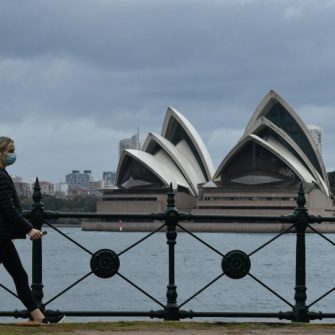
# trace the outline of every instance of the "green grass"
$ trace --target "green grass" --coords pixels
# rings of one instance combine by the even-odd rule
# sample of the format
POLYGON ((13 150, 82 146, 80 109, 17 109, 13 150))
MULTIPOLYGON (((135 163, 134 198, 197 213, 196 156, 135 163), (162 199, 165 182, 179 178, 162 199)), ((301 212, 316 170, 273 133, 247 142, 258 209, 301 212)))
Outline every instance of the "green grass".
POLYGON ((57 325, 53 325, 34 327, 28 327, 18 326, 14 324, 0 324, 0 335, 45 335, 49 334, 66 335, 85 334, 85 331, 110 331, 117 332, 130 331, 139 330, 143 331, 174 330, 209 330, 211 329, 216 330, 220 329, 233 330, 262 330, 267 332, 265 333, 273 334, 273 330, 280 328, 288 328, 301 330, 308 328, 309 330, 314 329, 329 329, 335 331, 335 324, 319 324, 275 323, 235 323, 213 322, 184 322, 162 321, 129 321, 125 322, 109 322, 75 323, 64 323, 57 325))

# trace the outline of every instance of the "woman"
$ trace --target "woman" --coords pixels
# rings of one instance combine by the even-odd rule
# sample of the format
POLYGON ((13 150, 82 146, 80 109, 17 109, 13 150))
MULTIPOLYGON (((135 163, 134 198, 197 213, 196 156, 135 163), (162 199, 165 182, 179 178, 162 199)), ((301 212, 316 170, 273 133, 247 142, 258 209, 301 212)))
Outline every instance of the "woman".
POLYGON ((30 222, 23 217, 21 213, 21 207, 15 187, 11 178, 7 172, 6 167, 13 164, 16 158, 14 141, 7 137, 0 137, 0 261, 14 280, 18 296, 29 312, 32 320, 42 324, 53 323, 60 323, 65 315, 60 315, 53 317, 45 317, 41 310, 39 309, 30 289, 28 281, 28 277, 23 267, 18 254, 12 240, 15 239, 25 238, 28 234, 32 240, 40 239, 43 235, 40 230, 33 228, 30 222))

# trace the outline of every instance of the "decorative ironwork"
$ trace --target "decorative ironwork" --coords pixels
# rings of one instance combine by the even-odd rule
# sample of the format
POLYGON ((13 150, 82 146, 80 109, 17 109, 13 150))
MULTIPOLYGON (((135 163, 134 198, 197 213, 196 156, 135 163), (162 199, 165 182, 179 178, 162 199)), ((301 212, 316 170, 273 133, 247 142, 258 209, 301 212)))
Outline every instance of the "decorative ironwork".
POLYGON ((222 269, 224 273, 224 274, 233 279, 240 279, 244 277, 249 273, 251 266, 250 258, 247 254, 240 250, 234 250, 232 251, 231 251, 225 255, 222 261, 222 269))
POLYGON ((102 249, 93 254, 93 255, 90 262, 90 266, 93 273, 97 276, 101 278, 109 278, 113 276, 118 272, 120 265, 119 257, 117 255, 114 251, 107 249, 102 249))
MULTIPOLYGON (((53 229, 85 252, 91 255, 90 263, 91 271, 80 278, 44 303, 43 300, 42 261, 42 240, 33 241, 32 258, 32 289, 35 297, 42 309, 62 295, 93 274, 100 278, 110 278, 116 276, 140 292, 161 308, 157 310, 143 311, 61 311, 70 316, 105 316, 128 317, 143 317, 158 318, 166 320, 177 320, 197 317, 246 318, 274 318, 290 320, 294 322, 309 322, 316 319, 335 318, 335 313, 326 313, 309 311, 312 306, 333 292, 335 288, 329 289, 319 297, 307 305, 306 268, 306 247, 305 236, 307 227, 335 247, 334 242, 328 237, 319 232, 312 224, 326 222, 335 222, 335 217, 310 216, 305 206, 306 201, 303 186, 300 186, 297 199, 297 207, 291 215, 273 216, 205 215, 195 215, 179 212, 175 205, 175 196, 171 184, 167 197, 167 207, 165 212, 146 214, 72 213, 45 211, 41 201, 42 197, 38 180, 36 179, 33 197, 32 210, 24 213, 36 228, 41 229, 44 224, 53 229), (47 220, 60 218, 95 218, 159 220, 163 224, 158 228, 118 253, 109 249, 103 249, 93 252, 64 233, 47 220), (267 313, 219 311, 213 312, 189 311, 180 309, 215 283, 227 277, 234 279, 240 279, 248 276, 265 289, 286 304, 291 310, 267 313), (166 241, 168 248, 168 272, 166 296, 166 301, 162 302, 147 292, 137 284, 120 272, 120 258, 130 250, 163 229, 166 229, 166 241), (232 250, 226 254, 187 229, 180 223, 184 221, 203 222, 219 222, 223 223, 234 221, 244 222, 257 221, 263 223, 279 222, 288 224, 286 229, 269 240, 248 254, 240 250, 232 250), (177 241, 177 227, 181 230, 222 258, 220 271, 206 284, 181 303, 176 302, 178 297, 175 272, 175 248, 177 241), (292 303, 283 297, 274 289, 263 282, 251 272, 251 258, 260 251, 288 232, 294 232, 296 236, 294 303, 292 303)), ((0 311, 0 316, 27 317, 28 311, 0 311)), ((0 287, 16 298, 18 298, 16 294, 0 283, 0 287)), ((48 315, 58 311, 45 310, 48 315)))
MULTIPOLYGON (((32 287, 32 291, 35 298, 39 306, 43 311, 44 305, 42 302, 44 296, 43 291, 42 276, 42 239, 37 240, 33 240, 32 245, 32 287)), ((42 201, 42 196, 38 178, 36 178, 33 194, 33 201, 31 214, 30 219, 32 224, 34 228, 41 230, 44 220, 44 207, 42 201)))

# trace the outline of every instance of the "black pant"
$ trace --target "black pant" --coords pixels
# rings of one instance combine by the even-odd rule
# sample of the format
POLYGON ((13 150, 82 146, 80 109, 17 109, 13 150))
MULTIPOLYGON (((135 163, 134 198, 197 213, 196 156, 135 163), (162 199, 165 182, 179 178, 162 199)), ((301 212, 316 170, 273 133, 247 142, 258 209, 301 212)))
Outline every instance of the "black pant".
POLYGON ((0 239, 0 263, 2 263, 8 272, 13 278, 18 296, 29 312, 30 312, 37 308, 37 304, 32 294, 31 290, 29 286, 28 277, 23 267, 20 259, 16 249, 12 241, 8 239, 0 239))

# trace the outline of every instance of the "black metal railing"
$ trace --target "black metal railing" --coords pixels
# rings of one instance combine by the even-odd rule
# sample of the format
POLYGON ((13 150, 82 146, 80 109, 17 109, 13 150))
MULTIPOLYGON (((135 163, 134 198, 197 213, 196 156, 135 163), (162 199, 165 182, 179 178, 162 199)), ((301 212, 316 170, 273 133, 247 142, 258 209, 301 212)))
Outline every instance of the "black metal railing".
MULTIPOLYGON (((307 305, 306 282, 306 254, 305 237, 307 228, 319 235, 334 247, 334 242, 315 228, 312 224, 319 224, 323 222, 335 222, 335 217, 326 217, 310 215, 305 207, 306 202, 302 184, 298 192, 297 207, 291 215, 273 216, 210 215, 196 215, 180 212, 176 208, 173 190, 171 186, 167 196, 167 206, 165 212, 146 214, 110 214, 61 212, 44 210, 39 183, 37 178, 34 188, 32 210, 23 214, 30 220, 35 228, 41 229, 45 224, 76 245, 90 255, 90 271, 47 301, 43 301, 43 291, 42 244, 41 240, 32 241, 32 291, 41 309, 48 314, 59 313, 59 311, 47 309, 48 305, 91 275, 101 278, 109 278, 117 276, 142 293, 160 308, 156 310, 138 311, 61 311, 69 316, 80 316, 147 317, 168 320, 179 320, 187 318, 201 317, 212 318, 273 318, 289 320, 296 322, 309 322, 316 319, 335 318, 335 313, 314 312, 309 309, 318 302, 328 296, 334 291, 335 287, 329 290, 307 305), (223 311, 205 312, 181 309, 188 303, 224 276, 237 280, 248 276, 288 306, 289 310, 284 312, 227 312, 223 311), (88 218, 120 220, 149 220, 163 222, 159 227, 142 238, 118 253, 109 249, 103 249, 93 252, 80 243, 64 233, 48 220, 60 218, 88 218), (166 240, 168 247, 168 273, 166 293, 166 301, 159 301, 148 292, 120 272, 120 256, 124 254, 147 239, 154 234, 166 230, 166 240), (232 250, 225 254, 182 225, 184 221, 201 222, 221 222, 222 224, 234 221, 241 222, 250 222, 271 223, 276 222, 288 224, 285 229, 254 250, 247 254, 241 250, 232 250), (177 230, 185 232, 222 258, 220 273, 208 283, 181 303, 177 302, 177 294, 175 256, 175 247, 177 240, 177 230), (252 256, 288 232, 292 232, 296 234, 294 302, 290 302, 266 284, 251 272, 251 266, 252 256)), ((16 311, 0 311, 0 316, 28 317, 26 310, 16 311)), ((0 287, 17 298, 16 294, 0 283, 0 287)))

